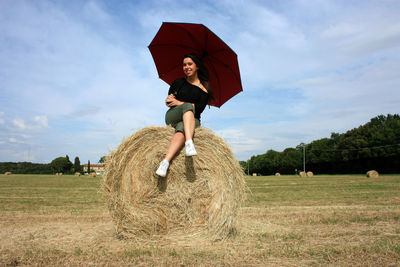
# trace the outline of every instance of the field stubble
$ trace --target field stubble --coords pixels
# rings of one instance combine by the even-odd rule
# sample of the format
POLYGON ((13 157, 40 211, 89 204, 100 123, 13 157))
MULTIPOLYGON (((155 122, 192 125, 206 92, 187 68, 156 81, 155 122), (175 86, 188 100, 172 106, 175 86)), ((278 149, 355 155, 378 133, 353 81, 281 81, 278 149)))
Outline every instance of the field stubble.
POLYGON ((102 194, 99 190, 100 178, 67 176, 15 175, 8 176, 0 175, 0 266, 25 266, 29 265, 48 266, 244 266, 399 266, 400 260, 400 176, 396 175, 369 179, 364 176, 317 176, 306 178, 287 176, 247 177, 248 199, 240 211, 237 232, 224 242, 201 243, 195 240, 188 240, 183 243, 153 243, 139 244, 129 240, 119 240, 115 234, 113 224, 104 203, 102 194))

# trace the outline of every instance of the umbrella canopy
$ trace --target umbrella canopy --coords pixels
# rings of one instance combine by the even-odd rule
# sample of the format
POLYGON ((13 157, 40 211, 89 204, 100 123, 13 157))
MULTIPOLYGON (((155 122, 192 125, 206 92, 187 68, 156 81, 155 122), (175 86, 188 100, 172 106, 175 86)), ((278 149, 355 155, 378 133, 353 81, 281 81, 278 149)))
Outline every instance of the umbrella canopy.
POLYGON ((183 77, 182 60, 183 55, 190 53, 196 53, 204 65, 208 70, 210 78, 209 83, 215 99, 210 99, 209 104, 218 107, 222 106, 224 103, 237 94, 242 91, 242 87, 237 57, 236 53, 217 36, 202 24, 164 22, 156 35, 150 44, 149 49, 156 65, 159 77, 167 83, 171 85, 174 80, 178 78, 183 77))

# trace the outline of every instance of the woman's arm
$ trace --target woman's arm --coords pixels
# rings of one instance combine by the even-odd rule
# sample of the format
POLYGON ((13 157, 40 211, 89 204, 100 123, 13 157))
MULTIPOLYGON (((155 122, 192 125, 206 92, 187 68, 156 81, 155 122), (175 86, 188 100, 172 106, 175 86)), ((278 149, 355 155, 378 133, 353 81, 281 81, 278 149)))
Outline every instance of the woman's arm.
POLYGON ((171 107, 177 106, 185 103, 185 102, 177 100, 173 94, 172 94, 168 95, 168 96, 165 101, 166 102, 166 106, 171 107))

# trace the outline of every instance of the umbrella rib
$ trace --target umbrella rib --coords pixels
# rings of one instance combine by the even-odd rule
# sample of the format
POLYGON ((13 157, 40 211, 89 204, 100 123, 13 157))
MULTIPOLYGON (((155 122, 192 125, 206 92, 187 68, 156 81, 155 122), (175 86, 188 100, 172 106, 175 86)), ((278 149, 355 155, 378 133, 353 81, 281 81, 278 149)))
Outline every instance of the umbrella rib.
MULTIPOLYGON (((218 87, 222 87, 221 86, 218 73, 214 67, 215 66, 211 65, 209 66, 212 68, 212 72, 213 71, 217 81, 218 85, 218 87)), ((219 97, 218 101, 215 102, 217 103, 221 103, 221 94, 219 94, 218 97, 219 97)), ((212 88, 211 89, 212 91, 212 88)))
POLYGON ((213 56, 214 55, 217 53, 226 52, 224 51, 232 53, 237 57, 237 55, 233 50, 228 47, 229 48, 224 48, 217 50, 213 51, 213 52, 208 54, 207 56, 213 59, 213 62, 217 62, 221 65, 225 67, 230 70, 236 79, 240 82, 240 78, 235 75, 235 71, 231 69, 232 68, 228 65, 220 61, 220 60, 213 56))
MULTIPOLYGON (((198 45, 198 43, 194 37, 193 34, 183 27, 179 25, 175 24, 174 26, 181 29, 182 30, 188 35, 194 44, 198 45)), ((197 49, 194 50, 198 51, 197 49)))
POLYGON ((202 50, 205 51, 206 51, 208 41, 209 37, 209 33, 207 31, 206 33, 206 37, 204 42, 204 46, 202 50))
MULTIPOLYGON (((229 65, 222 62, 216 58, 210 55, 208 56, 213 59, 213 62, 217 63, 227 68, 233 75, 236 79, 238 81, 241 83, 239 76, 238 78, 235 72, 229 65)), ((210 65, 212 65, 211 63, 210 65)), ((215 72, 216 74, 216 71, 215 72)))

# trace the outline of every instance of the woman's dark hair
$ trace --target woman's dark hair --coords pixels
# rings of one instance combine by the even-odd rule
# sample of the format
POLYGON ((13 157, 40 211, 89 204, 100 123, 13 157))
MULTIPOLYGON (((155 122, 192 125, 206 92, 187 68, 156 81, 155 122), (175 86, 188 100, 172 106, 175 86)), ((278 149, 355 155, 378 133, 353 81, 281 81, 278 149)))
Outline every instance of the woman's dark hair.
POLYGON ((190 54, 185 54, 182 59, 182 60, 186 58, 191 58, 198 68, 197 72, 200 81, 207 90, 209 95, 213 100, 214 98, 214 97, 211 89, 209 83, 209 73, 207 69, 203 64, 197 55, 193 53, 188 53, 190 54))

